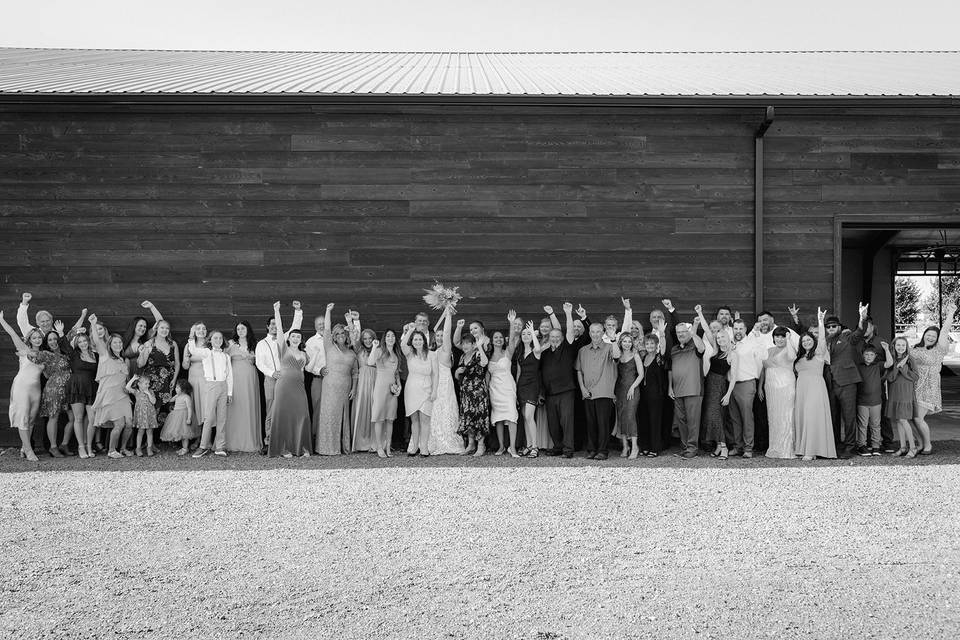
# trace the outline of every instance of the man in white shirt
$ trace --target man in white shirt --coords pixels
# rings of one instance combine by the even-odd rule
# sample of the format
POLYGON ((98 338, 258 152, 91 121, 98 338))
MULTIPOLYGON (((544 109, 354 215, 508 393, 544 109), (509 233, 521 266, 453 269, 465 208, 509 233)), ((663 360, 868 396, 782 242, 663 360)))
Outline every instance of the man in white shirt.
MULTIPOLYGON (((28 336, 34 327, 30 324, 28 314, 29 304, 32 298, 32 294, 28 293, 23 293, 21 303, 18 308, 16 317, 19 329, 24 337, 28 336)), ((35 320, 37 324, 36 328, 45 336, 54 329, 54 318, 50 312, 45 310, 41 310, 36 313, 35 320)))
POLYGON ((306 371, 313 376, 310 389, 312 414, 313 418, 312 423, 317 424, 316 417, 319 413, 321 399, 323 378, 326 374, 326 365, 323 338, 325 328, 323 315, 316 317, 314 321, 316 335, 309 338, 305 344, 305 351, 307 359, 306 371))
POLYGON ((210 452, 211 429, 216 425, 216 436, 214 446, 215 455, 226 457, 226 429, 227 405, 232 402, 233 392, 233 378, 231 357, 223 351, 224 337, 219 331, 213 331, 210 336, 211 348, 192 347, 190 352, 201 357, 204 374, 203 388, 199 391, 203 394, 203 404, 205 411, 200 446, 192 456, 199 459, 210 452))
POLYGON ((746 458, 752 458, 755 441, 754 405, 761 366, 767 350, 764 339, 755 331, 747 335, 745 322, 739 318, 734 321, 732 328, 735 351, 737 355, 737 376, 729 405, 729 425, 731 432, 726 436, 731 450, 729 455, 742 455, 746 458))
MULTIPOLYGON (((257 369, 264 375, 263 385, 265 402, 265 420, 264 424, 265 436, 265 444, 261 452, 266 453, 266 447, 269 443, 272 426, 272 412, 276 380, 280 378, 280 359, 277 341, 277 328, 275 320, 272 315, 268 320, 266 337, 258 342, 255 351, 255 361, 257 369)), ((293 301, 294 317, 288 332, 301 327, 302 323, 302 313, 300 301, 293 301)))

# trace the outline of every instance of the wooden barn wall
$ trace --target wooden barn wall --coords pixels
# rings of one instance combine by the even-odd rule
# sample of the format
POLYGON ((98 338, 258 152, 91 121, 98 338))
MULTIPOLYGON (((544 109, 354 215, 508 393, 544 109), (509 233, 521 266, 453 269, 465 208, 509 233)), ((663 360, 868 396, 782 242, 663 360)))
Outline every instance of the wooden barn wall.
MULTIPOLYGON (((462 314, 498 328, 508 307, 535 319, 544 303, 580 302, 597 318, 619 309, 618 296, 630 296, 643 315, 662 297, 671 297, 687 318, 697 302, 710 311, 724 302, 753 316, 753 134, 763 108, 696 109, 470 108, 343 109, 289 105, 268 107, 0 107, 0 306, 12 320, 21 291, 32 291, 35 311, 44 307, 69 322, 85 306, 121 331, 149 297, 171 321, 179 341, 194 320, 222 329, 247 318, 261 334, 273 300, 302 300, 309 319, 332 300, 338 316, 349 307, 360 310, 367 327, 398 327, 424 306, 419 296, 436 279, 462 288, 462 314)), ((832 302, 834 291, 834 226, 837 219, 939 220, 960 213, 960 117, 956 112, 834 109, 830 111, 781 110, 766 137, 765 306, 779 312, 795 301, 805 310, 832 302)), ((16 364, 9 345, 0 350, 0 406, 4 406, 16 364)))

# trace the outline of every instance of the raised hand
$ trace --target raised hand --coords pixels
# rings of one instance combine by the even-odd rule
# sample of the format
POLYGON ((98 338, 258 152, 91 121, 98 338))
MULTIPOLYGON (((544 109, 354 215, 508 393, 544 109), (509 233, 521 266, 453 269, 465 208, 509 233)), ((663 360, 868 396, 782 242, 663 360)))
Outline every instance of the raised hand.
POLYGON ((96 325, 98 321, 96 314, 90 314, 88 318, 88 322, 92 325, 96 325))
POLYGON ((281 305, 280 301, 275 301, 273 304, 273 308, 275 312, 278 311, 279 311, 281 305))
POLYGON ((698 318, 702 316, 702 306, 698 304, 694 307, 695 314, 696 313, 698 318))
POLYGON ((22 303, 25 304, 29 304, 32 298, 32 294, 26 292, 22 294, 22 303))
POLYGON ((516 319, 517 315, 515 311, 516 310, 510 309, 507 314, 507 319, 511 324, 516 319))
POLYGON ((734 311, 734 319, 736 320, 740 320, 741 318, 740 312, 738 311, 734 311))
POLYGON ((528 321, 525 326, 525 329, 529 329, 532 333, 534 330, 534 325, 532 321, 528 321))
POLYGON ((64 324, 61 320, 56 320, 53 325, 56 332, 62 336, 64 333, 64 324))
POLYGON ((569 315, 572 314, 573 308, 573 307, 572 303, 568 302, 564 302, 562 306, 564 313, 569 315))
POLYGON ((359 320, 360 316, 359 312, 355 310, 351 310, 350 312, 350 316, 353 321, 355 321, 359 320))
POLYGON ((889 344, 886 342, 881 341, 881 346, 884 351, 888 351, 889 349, 889 344))
POLYGON ((797 317, 799 313, 799 307, 794 303, 793 305, 787 308, 788 311, 792 318, 793 317, 797 317))
POLYGON ((149 309, 154 306, 152 302, 148 300, 145 300, 141 302, 141 307, 146 308, 144 309, 149 309))
POLYGON ((821 309, 819 306, 818 309, 817 314, 818 322, 822 324, 825 318, 827 313, 827 309, 821 309))
POLYGON ((549 316, 554 314, 554 311, 551 305, 545 305, 543 308, 544 312, 549 316))
POLYGON ((581 303, 576 310, 577 315, 579 316, 581 320, 584 320, 587 316, 587 312, 585 308, 584 308, 581 303))
POLYGON ((461 318, 457 320, 456 326, 458 329, 462 329, 465 324, 465 320, 461 318))
POLYGON ((631 309, 631 303, 629 298, 620 297, 623 305, 625 309, 631 309))
POLYGON ((326 311, 332 311, 336 304, 331 302, 326 305, 326 311))
POLYGON ((861 319, 865 319, 867 317, 869 308, 869 303, 864 305, 861 301, 858 306, 859 315, 861 319))
POLYGON ((379 348, 380 344, 379 340, 376 340, 376 339, 372 341, 372 349, 376 349, 379 348))
POLYGON ((298 300, 293 300, 292 302, 292 306, 294 310, 301 310, 301 302, 298 300))

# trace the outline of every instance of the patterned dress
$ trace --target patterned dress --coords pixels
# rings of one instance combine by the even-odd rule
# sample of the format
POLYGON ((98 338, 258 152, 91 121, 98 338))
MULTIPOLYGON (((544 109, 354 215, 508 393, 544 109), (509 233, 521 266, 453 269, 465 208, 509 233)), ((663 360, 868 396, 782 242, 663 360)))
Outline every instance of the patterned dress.
POLYGON ((173 395, 171 391, 171 386, 177 375, 175 357, 177 345, 170 340, 169 350, 166 354, 158 348, 155 341, 141 373, 151 377, 150 389, 156 398, 156 409, 158 422, 163 422, 169 405, 173 399, 173 395))
POLYGON ((468 362, 461 361, 464 371, 460 378, 460 425, 458 431, 459 435, 480 439, 484 438, 490 431, 490 409, 489 396, 486 379, 486 367, 480 364, 480 359, 475 353, 468 362))
POLYGON ((133 414, 133 428, 145 430, 146 429, 155 429, 158 425, 156 411, 147 394, 137 389, 135 392, 135 402, 133 414))
POLYGON ((927 409, 927 413, 937 413, 942 411, 942 399, 940 374, 943 362, 948 350, 946 346, 937 343, 933 348, 928 349, 921 344, 913 348, 910 353, 918 378, 916 384, 916 404, 920 407, 927 409))
POLYGON ((66 400, 66 388, 71 376, 71 368, 70 361, 63 353, 43 350, 33 353, 28 356, 31 362, 40 366, 47 381, 44 387, 39 412, 40 416, 52 417, 68 410, 69 406, 66 400))

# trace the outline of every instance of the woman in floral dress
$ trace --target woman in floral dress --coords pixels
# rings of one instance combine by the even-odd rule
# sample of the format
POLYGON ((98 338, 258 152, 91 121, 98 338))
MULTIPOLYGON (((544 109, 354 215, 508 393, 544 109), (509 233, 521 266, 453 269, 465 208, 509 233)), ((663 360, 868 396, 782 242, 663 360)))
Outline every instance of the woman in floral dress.
POLYGON ((953 302, 944 311, 943 325, 939 328, 934 326, 928 327, 924 332, 920 342, 911 351, 911 358, 917 372, 915 414, 913 421, 918 438, 923 443, 919 453, 923 455, 931 455, 932 449, 929 426, 924 418, 929 414, 935 414, 942 411, 942 400, 940 375, 943 362, 949 348, 949 335, 958 306, 953 302))
MULTIPOLYGON (((467 334, 461 338, 461 347, 464 353, 455 375, 460 384, 460 426, 458 433, 468 439, 467 455, 472 453, 476 458, 485 455, 485 439, 490 430, 490 411, 489 392, 486 378, 488 361, 485 347, 487 343, 477 344, 472 334, 467 334)), ((485 335, 481 340, 486 341, 485 335)))

